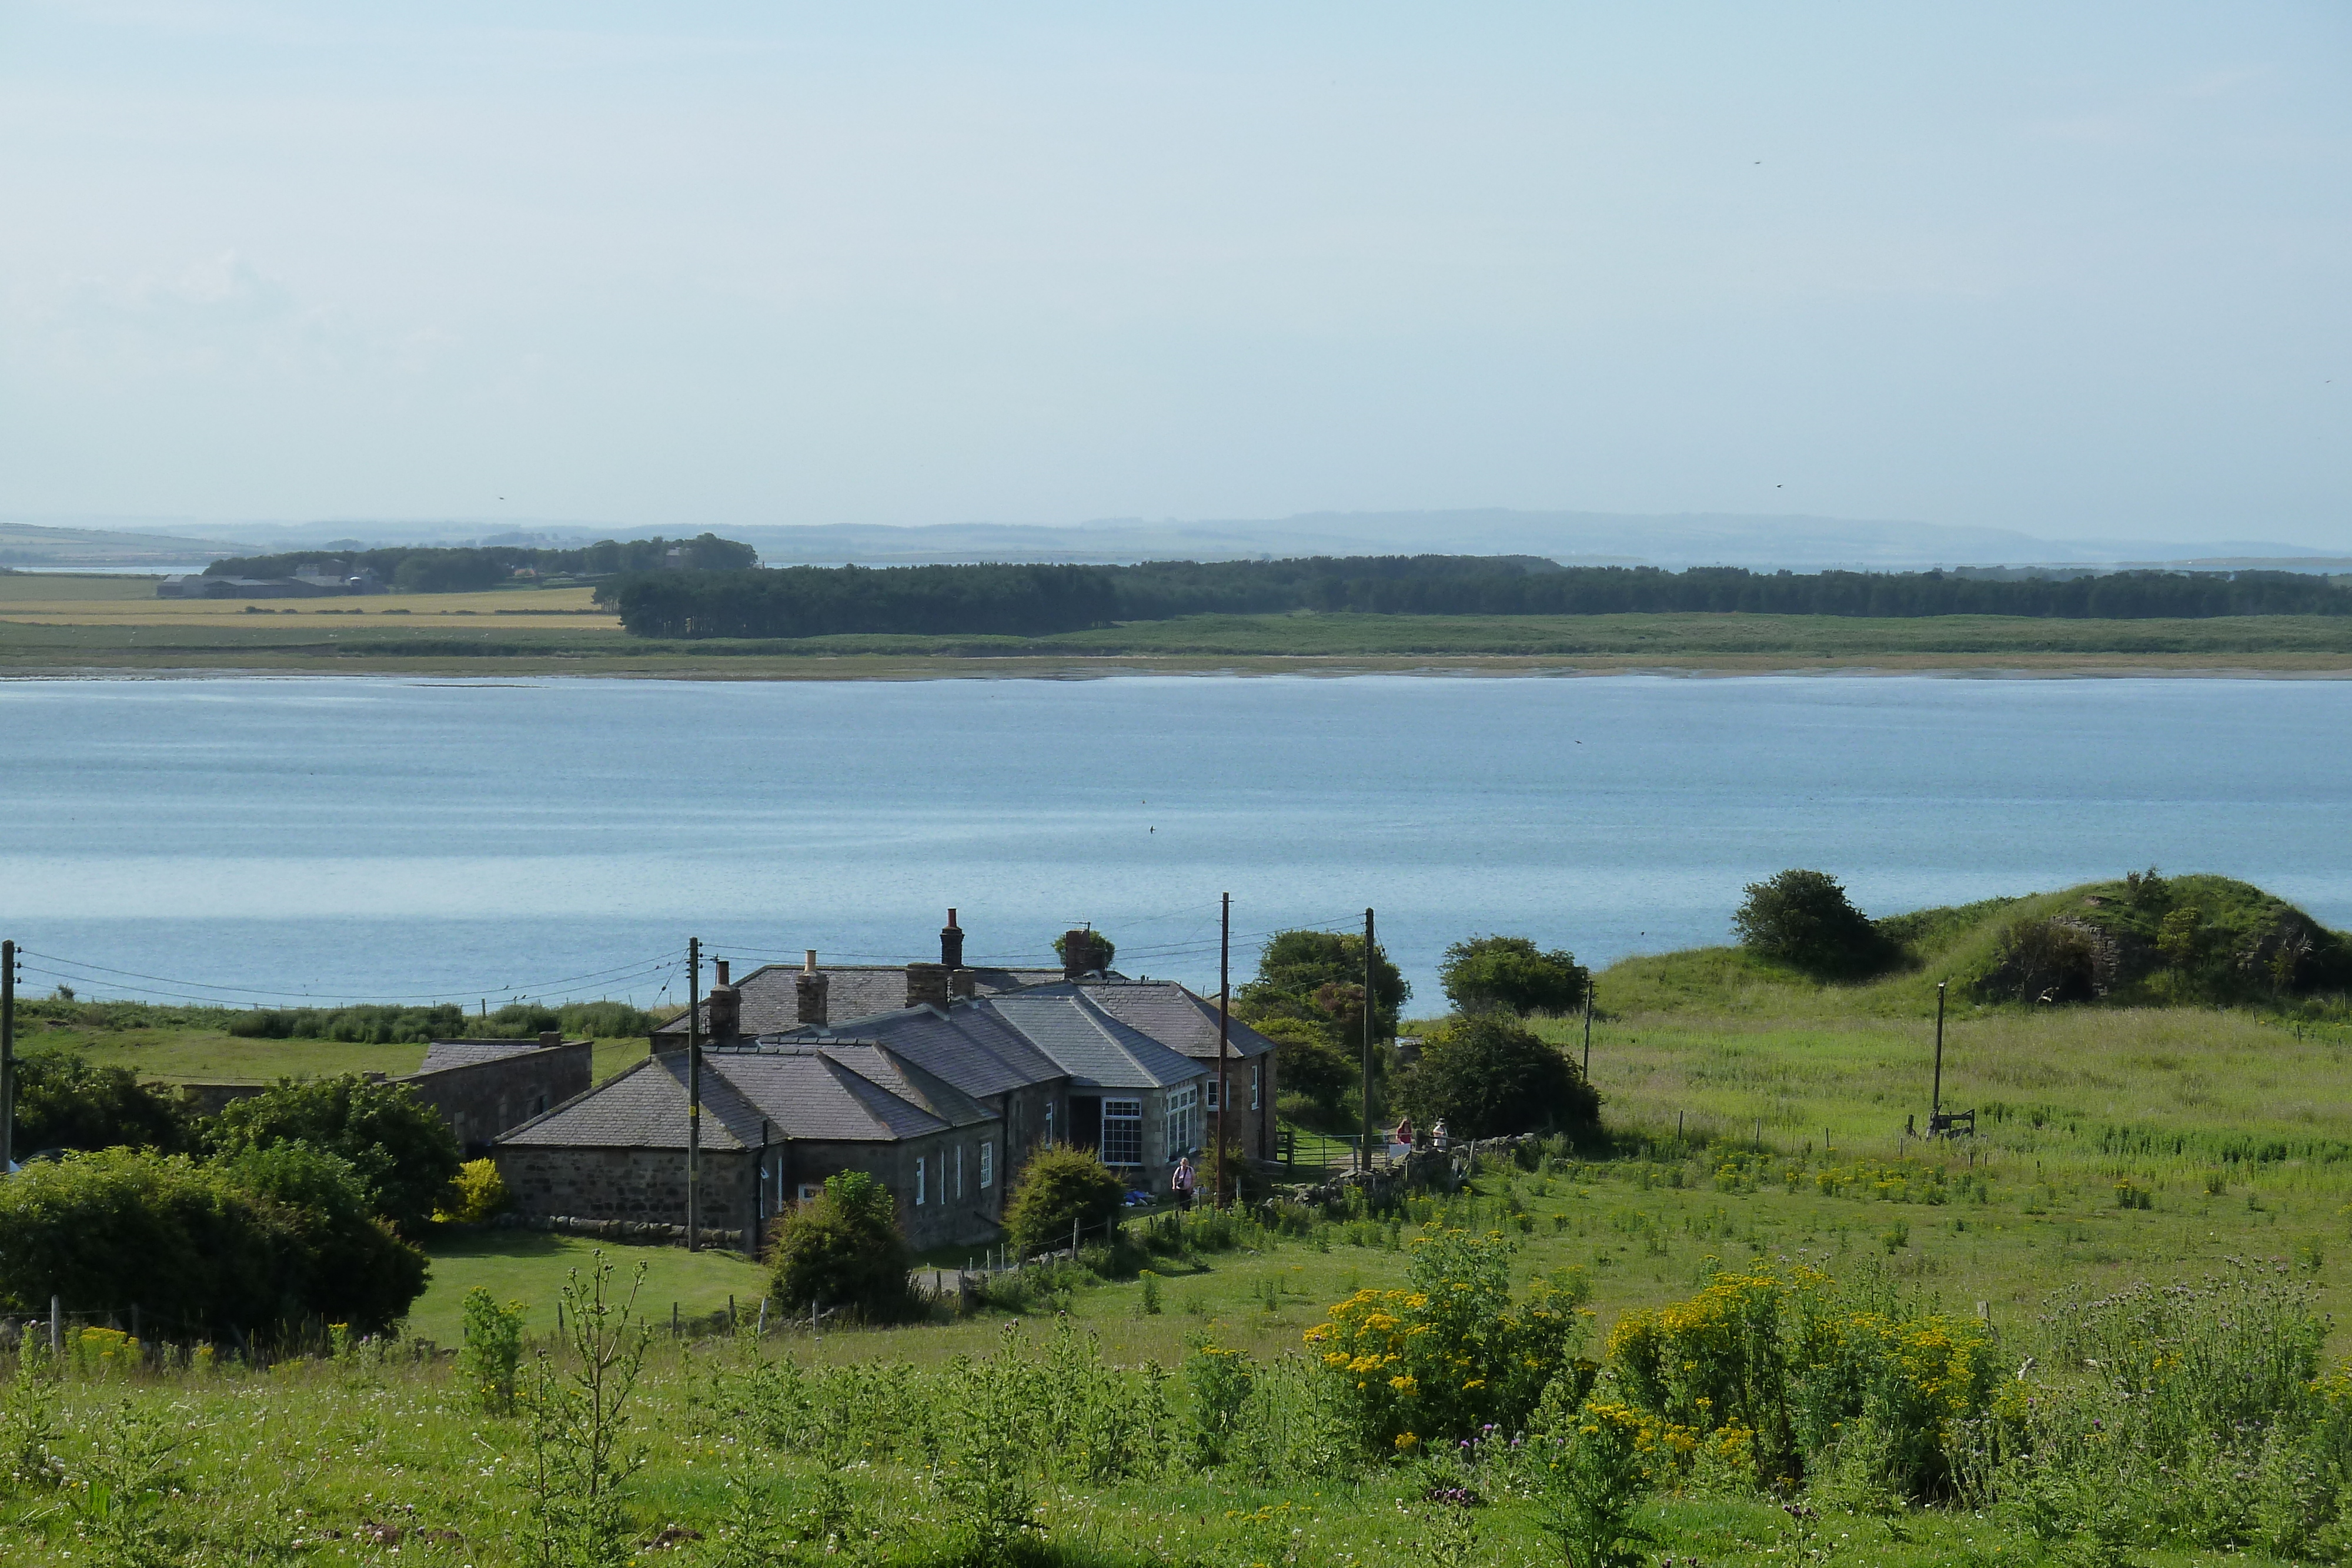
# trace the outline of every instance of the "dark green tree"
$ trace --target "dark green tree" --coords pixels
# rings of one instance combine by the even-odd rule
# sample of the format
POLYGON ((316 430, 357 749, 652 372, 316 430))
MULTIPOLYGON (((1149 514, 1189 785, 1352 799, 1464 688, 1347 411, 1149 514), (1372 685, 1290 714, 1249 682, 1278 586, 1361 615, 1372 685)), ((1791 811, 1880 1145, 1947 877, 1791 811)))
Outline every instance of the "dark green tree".
POLYGON ((1424 1133, 1443 1119, 1451 1136, 1491 1137, 1546 1130, 1585 1133, 1598 1126, 1600 1097, 1568 1058, 1506 1013, 1485 1012, 1454 1019, 1426 1036, 1420 1059, 1401 1076, 1396 1099, 1424 1133))
POLYGON ((1564 1014, 1582 1006, 1590 982, 1588 971, 1567 950, 1540 951, 1526 937, 1493 936, 1474 938, 1451 945, 1439 967, 1444 990, 1456 1009, 1465 1013, 1499 1009, 1520 1015, 1534 1013, 1564 1014))
MULTIPOLYGON (((1277 932, 1263 950, 1256 977, 1242 988, 1236 998, 1237 1010, 1247 1022, 1289 1018, 1316 1023, 1342 1049, 1360 1044, 1364 1005, 1364 949, 1362 936, 1307 930, 1277 932)), ((1383 1039, 1394 1036, 1399 1011, 1412 989, 1378 944, 1373 950, 1375 1033, 1383 1039)))
POLYGON ((1792 868, 1745 889, 1745 901, 1732 920, 1735 933, 1743 946, 1760 956, 1824 977, 1850 977, 1866 974, 1884 967, 1893 956, 1892 946, 1849 900, 1842 885, 1826 873, 1792 868))
POLYGON ((1125 1180, 1103 1164, 1094 1150, 1055 1145, 1038 1147, 1029 1157, 1015 1179, 1007 1207, 1005 1224, 1014 1244, 1025 1252, 1068 1244, 1074 1223, 1087 1230, 1096 1229, 1118 1212, 1128 1191, 1125 1180))
POLYGON ((1256 1027, 1277 1046, 1278 1080, 1284 1098, 1297 1095, 1311 1103, 1327 1121, 1352 1103, 1360 1084, 1360 1055, 1344 1051, 1331 1040, 1327 1027, 1299 1019, 1267 1019, 1256 1027))
POLYGON ((142 1082, 132 1069, 113 1065, 94 1065, 78 1052, 43 1050, 16 1059, 15 1147, 23 1152, 53 1149, 91 1150, 121 1146, 147 1148, 167 1153, 189 1150, 194 1144, 194 1121, 183 1096, 175 1089, 142 1082))
POLYGON ((281 1143, 302 1142, 348 1161, 362 1185, 372 1209, 407 1238, 425 1235, 436 1209, 449 1207, 462 1155, 450 1125, 407 1085, 375 1082, 348 1074, 320 1080, 282 1080, 258 1095, 231 1103, 214 1122, 208 1141, 215 1152, 228 1156, 281 1143))
POLYGON ((894 1197, 867 1173, 851 1171, 827 1178, 819 1197, 789 1209, 771 1228, 772 1260, 770 1294, 786 1312, 807 1312, 813 1305, 853 1307, 873 1322, 888 1322, 906 1315, 911 1302, 908 1275, 914 1254, 899 1227, 894 1197))

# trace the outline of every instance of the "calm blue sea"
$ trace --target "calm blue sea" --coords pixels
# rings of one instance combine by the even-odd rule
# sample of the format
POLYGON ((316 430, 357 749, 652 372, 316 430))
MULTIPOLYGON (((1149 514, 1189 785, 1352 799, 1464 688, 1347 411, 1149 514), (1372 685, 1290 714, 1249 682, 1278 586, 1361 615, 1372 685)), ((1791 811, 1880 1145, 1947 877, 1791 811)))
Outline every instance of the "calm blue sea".
POLYGON ((0 683, 0 931, 26 946, 29 989, 251 1001, 677 996, 687 937, 741 964, 819 951, 846 962, 931 957, 945 909, 957 905, 975 958, 1041 962, 1058 930, 1090 921, 1118 941, 1121 968, 1214 985, 1217 895, 1234 894, 1239 976, 1265 932, 1288 925, 1349 925, 1377 906, 1381 937, 1428 1002, 1444 946, 1473 932, 1524 933, 1592 960, 1722 940, 1743 884, 1791 864, 1832 870, 1874 914, 2054 886, 2152 864, 2255 880, 2340 927, 2352 924, 2352 682, 2202 679, 1146 678, 767 684, 255 679, 0 683))

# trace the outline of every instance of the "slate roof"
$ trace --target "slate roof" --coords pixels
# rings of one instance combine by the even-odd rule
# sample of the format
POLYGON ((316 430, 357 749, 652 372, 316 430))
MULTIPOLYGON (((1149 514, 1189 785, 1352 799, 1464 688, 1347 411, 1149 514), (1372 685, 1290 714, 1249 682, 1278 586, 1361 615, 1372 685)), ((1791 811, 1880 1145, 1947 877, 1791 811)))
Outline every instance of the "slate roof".
MULTIPOLYGON (((423 1063, 411 1077, 525 1054, 543 1048, 536 1038, 522 1040, 460 1040, 431 1041, 423 1063)), ((567 1044, 582 1043, 566 1040, 567 1044)))
POLYGON ((1097 1006, 1080 987, 1006 993, 968 1005, 994 1012, 1062 1068, 1076 1087, 1116 1089, 1171 1088, 1198 1081, 1203 1075, 1202 1066, 1097 1006))
MULTIPOLYGON (((703 1147, 715 1150, 755 1148, 764 1141, 891 1142, 998 1120, 993 1113, 951 1085, 868 1041, 838 1040, 761 1050, 712 1051, 703 1058, 703 1147)), ((681 1052, 649 1057, 597 1087, 511 1130, 496 1141, 500 1147, 686 1148, 687 1140, 686 1060, 681 1052)))
POLYGON ((984 1007, 960 1000, 946 1012, 929 1007, 906 1008, 856 1020, 840 1030, 804 1030, 761 1038, 761 1044, 818 1041, 843 1036, 875 1040, 906 1060, 974 1096, 994 1096, 1067 1077, 1063 1068, 1005 1020, 984 1007))
MULTIPOLYGON (((1020 993, 1024 995, 1055 994, 1066 988, 1083 991, 1087 998, 1113 1017, 1186 1056, 1213 1063, 1218 1055, 1217 1005, 1176 982, 1114 979, 1082 981, 1075 986, 1061 980, 1020 993)), ((1228 1019, 1227 1060, 1253 1060, 1274 1053, 1277 1043, 1235 1019, 1228 1019)))
MULTIPOLYGON (((854 1020, 903 1009, 908 1005, 905 966, 839 966, 820 967, 828 979, 826 1009, 830 1027, 837 1028, 854 1020)), ((740 1035, 753 1037, 794 1031, 800 1028, 795 978, 803 972, 798 965, 766 965, 733 979, 740 997, 740 1035)), ((1060 967, 1030 969, 971 967, 978 993, 988 994, 1064 978, 1060 967)), ((685 1039, 688 1030, 684 1014, 656 1029, 654 1039, 662 1044, 685 1039)), ((707 1000, 699 1015, 708 1026, 707 1000)))

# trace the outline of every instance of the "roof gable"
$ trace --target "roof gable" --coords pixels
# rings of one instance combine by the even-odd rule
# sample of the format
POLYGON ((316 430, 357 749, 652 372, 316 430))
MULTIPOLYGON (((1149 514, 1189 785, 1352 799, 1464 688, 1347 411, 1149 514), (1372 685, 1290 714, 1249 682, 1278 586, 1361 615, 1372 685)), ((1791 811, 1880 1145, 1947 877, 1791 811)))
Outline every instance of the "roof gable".
POLYGON ((1075 1086, 1130 1089, 1169 1088, 1197 1081, 1204 1075, 1202 1067, 1092 1004, 1080 988, 1052 988, 1045 994, 1034 988, 989 998, 976 1005, 998 1014, 1067 1073, 1075 1086))

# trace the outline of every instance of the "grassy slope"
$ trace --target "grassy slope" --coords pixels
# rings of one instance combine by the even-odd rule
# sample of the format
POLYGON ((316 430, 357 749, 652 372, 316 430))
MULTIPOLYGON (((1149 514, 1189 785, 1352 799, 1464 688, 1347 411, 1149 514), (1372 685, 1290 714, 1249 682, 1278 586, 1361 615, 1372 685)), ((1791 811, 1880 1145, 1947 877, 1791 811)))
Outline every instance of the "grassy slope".
MULTIPOLYGON (((1718 1260, 1810 1257, 1841 1271, 1880 1266, 1926 1298, 1966 1313, 1979 1301, 2004 1336, 2022 1336, 2051 1290, 2197 1276, 2237 1258, 2273 1258, 2317 1281, 2323 1308, 2351 1322, 2345 1225, 2352 1173, 2338 1139, 2352 1108, 2352 1034, 2202 1009, 1959 1008, 1948 1027, 1947 1100, 2012 1109, 1976 1140, 1928 1145, 1899 1137, 1903 1115, 1926 1111, 1934 977, 1984 938, 1979 922, 1951 922, 1927 967, 1864 987, 1818 987, 1723 949, 1631 959, 1602 974, 1592 1071, 1619 1127, 1670 1134, 1678 1110, 1691 1133, 1743 1141, 1764 1121, 1763 1180, 1719 1176, 1733 1148, 1678 1151, 1508 1183, 1537 1221, 1521 1254, 1526 1270, 1579 1266, 1594 1281, 1601 1331, 1624 1309, 1688 1295, 1718 1260), (1989 1179, 1983 1196, 1927 1204, 1936 1170, 1989 1179), (2229 1159, 2229 1141, 2246 1132, 2304 1145, 2270 1159, 2229 1159), (2126 1125, 2180 1134, 2181 1145, 2102 1146, 2105 1129, 2126 1125), (2118 1207, 2118 1178, 2154 1189, 2151 1209, 2118 1207)), ((322 1370, 155 1390, 191 1427, 192 1512, 253 1511, 255 1532, 299 1506, 336 1529, 412 1504, 418 1522, 462 1529, 477 1563, 521 1561, 501 1540, 517 1523, 506 1476, 520 1442, 510 1427, 464 1412, 436 1371, 350 1377, 322 1370)), ((1430 1555, 1404 1472, 1377 1472, 1260 1489, 1198 1479, 1055 1493, 1048 1517, 1083 1561, 1254 1560, 1239 1518, 1262 1505, 1291 1505, 1305 1534, 1303 1562, 1401 1561, 1430 1555)), ((1384 1233, 1325 1229, 1318 1240, 1167 1263, 1166 1312, 1146 1316, 1135 1282, 1082 1290, 1072 1310, 1114 1360, 1178 1362, 1193 1335, 1264 1355, 1292 1348, 1328 1301, 1404 1272, 1384 1233)), ((655 1458, 632 1492, 646 1530, 674 1519, 709 1531, 721 1515, 730 1442, 707 1440, 693 1402, 711 1366, 746 1353, 714 1347, 687 1360, 662 1343, 641 1399, 655 1458)), ((463 1290, 475 1282, 529 1301, 542 1323, 562 1273, 593 1249, 578 1240, 495 1234, 443 1242, 416 1329, 446 1342, 463 1290)), ((1720 1568, 1790 1561, 1780 1516, 1766 1503, 1690 1499, 1662 1506, 1660 1547, 1720 1568)), ((2034 1557, 1996 1522, 1942 1512, 1911 1517, 1903 1542, 1862 1521, 1836 1521, 1851 1560, 1906 1565, 2034 1557)), ((956 1323, 775 1342, 824 1361, 985 1354, 1003 1324, 986 1316, 956 1323)), ((641 1301, 656 1320, 755 1289, 750 1265, 625 1247, 616 1257, 654 1270, 641 1301)), ((1524 1504, 1482 1510, 1486 1561, 1552 1561, 1524 1504)), ((51 1562, 67 1529, 3 1504, 26 1532, 0 1531, 0 1563, 51 1562)), ((913 1475, 885 1469, 866 1478, 919 1532, 939 1529, 938 1509, 913 1475)), ((68 1429, 92 1432, 112 1393, 86 1388, 68 1429)), ((797 1462, 768 1457, 797 1490, 809 1484, 797 1462)), ((2179 1564, 2206 1558, 2160 1552, 2143 1560, 2179 1564)), ((1478 1182, 1490 1203, 1507 1178, 1478 1182)))
POLYGON ((144 580, 0 578, 0 672, 53 669, 238 669, 353 673, 554 673, 770 678, 1043 673, 1118 667, 1297 667, 1297 661, 1349 661, 1349 667, 1422 667, 1432 660, 1508 668, 1517 661, 1602 668, 1671 665, 1718 668, 1947 667, 1955 664, 2076 668, 2087 662, 2151 667, 2242 667, 2340 671, 2352 654, 2352 618, 2267 617, 2182 621, 2057 621, 1980 616, 1897 620, 1737 615, 1521 617, 1318 615, 1198 616, 1038 638, 871 636, 688 643, 630 638, 578 588, 258 603, 158 601, 144 580))

